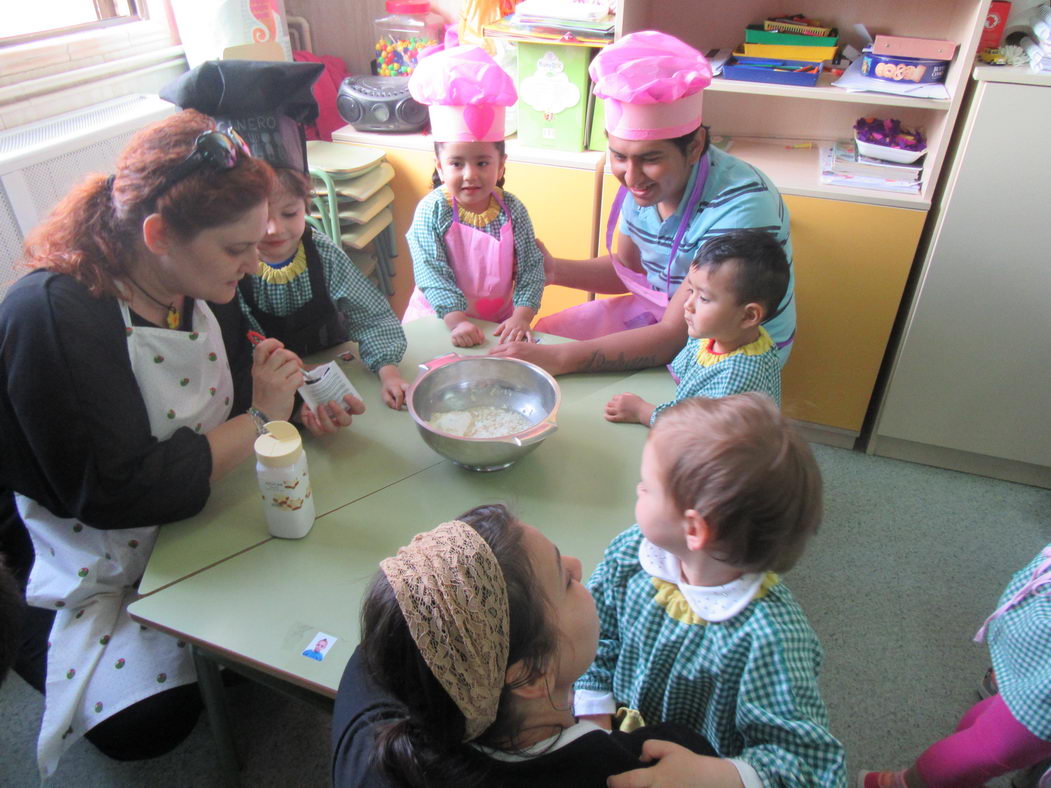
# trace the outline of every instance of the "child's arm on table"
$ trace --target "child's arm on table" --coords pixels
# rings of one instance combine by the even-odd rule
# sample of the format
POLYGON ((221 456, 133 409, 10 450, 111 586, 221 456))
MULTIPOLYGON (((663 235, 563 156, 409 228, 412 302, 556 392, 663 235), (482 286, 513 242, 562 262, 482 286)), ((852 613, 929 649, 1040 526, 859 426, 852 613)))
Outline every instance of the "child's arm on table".
POLYGON ((379 367, 378 374, 381 384, 381 392, 384 402, 391 408, 397 410, 404 406, 406 393, 409 385, 401 376, 398 366, 393 363, 379 367))
POLYGON ((468 320, 465 312, 468 305, 465 297, 457 285, 454 272, 448 263, 444 241, 444 235, 451 223, 451 209, 443 210, 444 197, 436 190, 422 200, 417 207, 413 222, 408 231, 406 237, 413 263, 413 270, 416 286, 421 290, 439 318, 443 320, 450 331, 455 346, 470 347, 484 342, 484 334, 468 320))
POLYGON ((623 393, 613 397, 605 406, 605 417, 607 421, 625 423, 639 423, 650 427, 655 407, 635 394, 623 393))
POLYGON ((442 318, 449 329, 453 345, 459 347, 472 347, 482 344, 485 340, 484 333, 481 329, 471 322, 464 311, 456 310, 445 314, 442 318))
POLYGON ((359 344, 359 350, 363 363, 380 377, 384 402, 391 408, 398 409, 404 404, 404 393, 408 386, 401 377, 397 365, 403 357, 407 346, 405 334, 388 300, 337 245, 320 232, 315 232, 313 237, 323 264, 330 297, 344 316, 349 337, 359 344))
POLYGON ((514 313, 496 329, 495 335, 501 337, 501 342, 532 341, 531 324, 540 306, 545 284, 544 256, 536 241, 533 226, 525 206, 513 195, 505 192, 505 199, 511 216, 514 232, 514 252, 515 256, 513 300, 514 313))
POLYGON ((511 316, 500 324, 494 332, 494 336, 501 337, 500 342, 532 341, 533 335, 531 329, 531 323, 536 314, 536 310, 527 306, 516 306, 511 316))

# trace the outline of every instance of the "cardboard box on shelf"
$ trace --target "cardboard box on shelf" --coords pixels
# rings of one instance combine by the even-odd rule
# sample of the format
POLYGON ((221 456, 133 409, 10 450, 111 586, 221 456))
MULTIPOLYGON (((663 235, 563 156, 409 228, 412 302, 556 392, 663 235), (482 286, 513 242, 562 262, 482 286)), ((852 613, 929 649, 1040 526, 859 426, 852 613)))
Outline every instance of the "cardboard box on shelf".
POLYGON ((524 145, 577 152, 585 150, 585 131, 590 83, 587 68, 594 49, 586 46, 555 45, 527 42, 518 42, 518 140, 524 145))

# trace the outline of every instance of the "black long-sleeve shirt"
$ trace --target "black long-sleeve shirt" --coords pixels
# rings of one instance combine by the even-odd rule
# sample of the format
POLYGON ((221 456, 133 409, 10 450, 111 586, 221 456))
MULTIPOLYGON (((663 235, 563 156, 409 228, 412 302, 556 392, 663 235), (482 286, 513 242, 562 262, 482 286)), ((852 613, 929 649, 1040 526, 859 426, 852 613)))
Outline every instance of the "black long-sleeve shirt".
MULTIPOLYGON (((662 739, 675 742, 698 754, 716 756, 715 752, 703 737, 684 726, 672 724, 646 725, 630 733, 594 730, 557 749, 530 759, 511 762, 493 759, 470 747, 462 747, 462 758, 476 766, 488 785, 527 788, 539 786, 575 788, 604 787, 609 776, 646 766, 638 760, 645 740, 662 739)), ((386 779, 371 762, 377 728, 405 715, 404 707, 377 687, 365 671, 357 649, 352 656, 343 675, 335 702, 332 727, 333 759, 333 785, 337 788, 391 788, 394 784, 386 779)))
MULTIPOLYGON (((183 427, 161 442, 152 436, 146 408, 131 366, 124 325, 117 300, 111 297, 94 298, 81 283, 66 275, 40 270, 29 273, 12 286, 0 306, 0 433, 4 444, 0 456, 0 485, 33 499, 57 516, 76 518, 88 525, 102 529, 136 527, 167 523, 194 515, 204 506, 210 491, 211 451, 206 437, 183 427)), ((234 382, 235 397, 230 413, 241 413, 251 401, 251 353, 237 301, 222 305, 209 304, 220 324, 234 382)), ((133 324, 149 325, 132 313, 133 324)))

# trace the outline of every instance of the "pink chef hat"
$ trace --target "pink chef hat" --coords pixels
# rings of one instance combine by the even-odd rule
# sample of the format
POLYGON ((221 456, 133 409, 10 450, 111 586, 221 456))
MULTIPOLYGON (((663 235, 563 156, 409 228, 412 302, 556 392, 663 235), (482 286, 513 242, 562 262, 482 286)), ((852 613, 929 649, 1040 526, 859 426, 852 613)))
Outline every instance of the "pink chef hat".
POLYGON ((713 74, 707 59, 698 51, 673 36, 655 31, 640 31, 626 36, 600 51, 594 58, 589 68, 596 97, 606 99, 605 122, 607 134, 630 140, 671 139, 685 134, 699 127, 701 123, 702 90, 710 84, 713 74))
POLYGON ((456 46, 438 51, 421 58, 409 79, 409 92, 418 102, 428 105, 434 141, 498 141, 504 138, 505 108, 516 101, 517 95, 512 79, 482 48, 475 46, 456 46))

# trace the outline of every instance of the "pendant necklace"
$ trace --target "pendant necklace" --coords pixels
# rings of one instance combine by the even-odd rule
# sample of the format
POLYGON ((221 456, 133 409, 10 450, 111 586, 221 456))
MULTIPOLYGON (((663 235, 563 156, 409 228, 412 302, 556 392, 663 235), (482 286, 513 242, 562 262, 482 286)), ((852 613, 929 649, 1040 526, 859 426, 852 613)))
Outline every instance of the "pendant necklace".
POLYGON ((155 297, 146 290, 131 277, 127 276, 128 280, 148 298, 152 301, 166 310, 166 323, 168 328, 173 330, 178 329, 181 324, 181 316, 179 310, 174 303, 165 303, 155 297))

